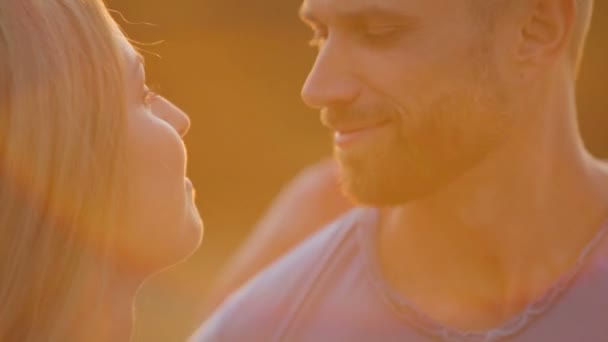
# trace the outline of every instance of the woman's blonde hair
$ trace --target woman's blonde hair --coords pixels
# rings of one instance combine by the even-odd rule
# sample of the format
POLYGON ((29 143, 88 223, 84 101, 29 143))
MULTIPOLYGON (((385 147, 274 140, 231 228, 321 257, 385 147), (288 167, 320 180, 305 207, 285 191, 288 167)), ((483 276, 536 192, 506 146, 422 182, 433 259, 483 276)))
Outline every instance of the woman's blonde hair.
POLYGON ((28 341, 51 340, 61 324, 62 313, 75 293, 73 281, 83 269, 86 255, 104 253, 111 245, 112 231, 115 227, 121 200, 125 198, 124 144, 126 136, 126 95, 123 51, 117 38, 119 31, 101 0, 0 0, 0 341, 28 341))

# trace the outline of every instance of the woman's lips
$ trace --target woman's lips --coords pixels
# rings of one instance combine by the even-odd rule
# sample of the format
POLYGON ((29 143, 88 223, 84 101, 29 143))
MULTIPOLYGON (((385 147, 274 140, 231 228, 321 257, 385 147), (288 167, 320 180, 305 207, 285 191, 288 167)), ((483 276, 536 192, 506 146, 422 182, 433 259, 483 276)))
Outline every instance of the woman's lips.
POLYGON ((196 192, 193 185, 192 181, 188 178, 186 177, 184 181, 186 191, 191 197, 193 202, 196 196, 196 192))

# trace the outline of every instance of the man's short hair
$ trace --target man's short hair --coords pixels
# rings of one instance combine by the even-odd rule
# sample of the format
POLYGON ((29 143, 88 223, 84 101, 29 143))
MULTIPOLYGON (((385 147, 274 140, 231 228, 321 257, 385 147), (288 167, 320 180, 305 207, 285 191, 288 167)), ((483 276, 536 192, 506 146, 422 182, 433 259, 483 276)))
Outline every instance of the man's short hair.
MULTIPOLYGON (((576 0, 577 9, 576 20, 573 31, 569 48, 569 57, 575 66, 575 70, 577 74, 582 59, 586 38, 590 27, 594 0, 576 0)), ((512 0, 473 0, 474 8, 480 18, 491 25, 494 20, 500 13, 504 13, 505 6, 513 5, 516 1, 512 0)))

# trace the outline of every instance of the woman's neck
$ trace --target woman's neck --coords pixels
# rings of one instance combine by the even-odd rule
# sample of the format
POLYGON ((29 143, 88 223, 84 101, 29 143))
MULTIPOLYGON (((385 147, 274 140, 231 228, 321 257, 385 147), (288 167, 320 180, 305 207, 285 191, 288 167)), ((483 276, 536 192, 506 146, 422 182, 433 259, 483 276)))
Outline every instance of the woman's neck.
POLYGON ((113 265, 108 266, 99 257, 95 257, 84 263, 83 271, 74 283, 73 291, 68 296, 64 314, 65 319, 59 333, 60 341, 89 341, 93 342, 110 341, 122 342, 130 340, 132 334, 134 318, 133 313, 133 307, 136 294, 145 279, 144 277, 133 275, 137 273, 119 269, 113 265))

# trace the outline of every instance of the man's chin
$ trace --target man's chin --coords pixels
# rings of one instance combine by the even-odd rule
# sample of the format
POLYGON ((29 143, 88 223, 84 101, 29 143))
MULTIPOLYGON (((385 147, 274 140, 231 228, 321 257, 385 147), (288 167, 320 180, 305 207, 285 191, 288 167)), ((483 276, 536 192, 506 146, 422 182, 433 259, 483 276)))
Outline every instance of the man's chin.
POLYGON ((355 203, 365 206, 384 207, 402 205, 432 195, 449 182, 448 174, 437 173, 425 168, 426 172, 421 172, 421 168, 405 161, 378 154, 365 159, 356 159, 342 158, 338 155, 336 156, 340 166, 340 182, 344 193, 355 203))
POLYGON ((356 167, 341 162, 341 175, 340 182, 343 191, 348 198, 358 205, 379 207, 399 205, 407 202, 412 199, 411 196, 406 196, 396 188, 401 188, 404 184, 389 184, 386 177, 381 173, 374 172, 373 170, 356 167))

